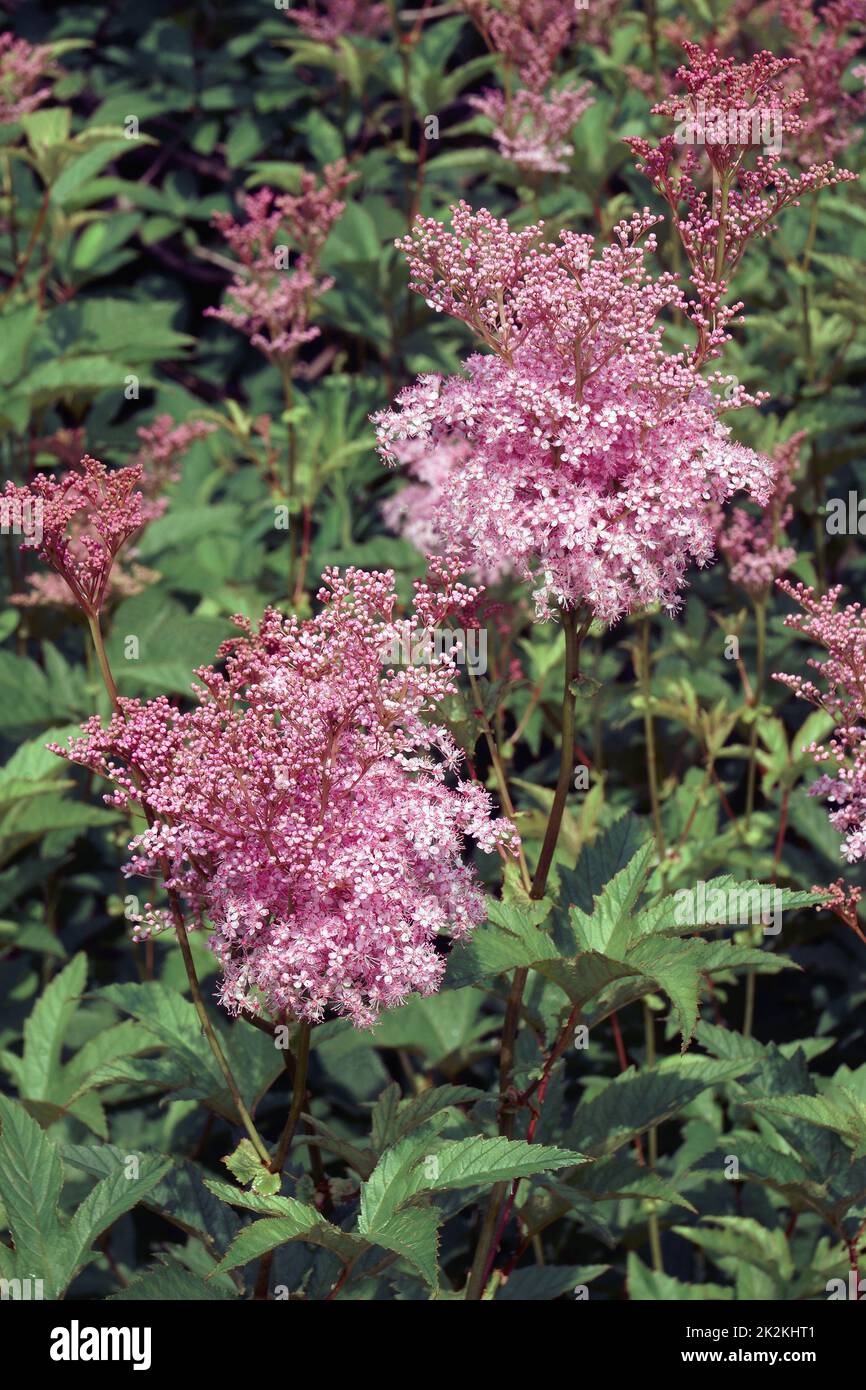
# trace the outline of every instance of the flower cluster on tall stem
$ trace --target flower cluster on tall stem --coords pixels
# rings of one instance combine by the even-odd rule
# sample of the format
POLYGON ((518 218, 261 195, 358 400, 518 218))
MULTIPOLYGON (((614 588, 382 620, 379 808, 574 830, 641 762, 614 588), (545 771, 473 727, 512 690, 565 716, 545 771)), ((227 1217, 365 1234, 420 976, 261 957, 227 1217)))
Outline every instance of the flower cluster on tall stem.
POLYGON ((691 280, 699 296, 693 316, 700 329, 698 353, 720 321, 729 284, 751 239, 769 236, 782 209, 799 203, 804 195, 856 178, 850 171, 836 168, 830 160, 814 163, 800 173, 791 173, 783 162, 782 148, 801 134, 804 125, 799 112, 806 98, 802 89, 791 90, 788 78, 798 61, 762 51, 744 65, 714 49, 689 42, 683 44, 689 62, 676 71, 681 90, 653 106, 653 113, 677 120, 676 133, 664 136, 655 147, 644 138, 632 137, 626 140, 646 175, 671 209, 674 225, 691 266, 691 280))
POLYGON ((495 6, 488 0, 463 0, 463 6, 481 33, 489 49, 502 57, 503 89, 489 89, 471 98, 469 104, 490 120, 500 153, 527 173, 566 172, 573 152, 570 140, 571 130, 592 102, 589 84, 555 86, 554 75, 559 58, 573 40, 578 11, 572 0, 508 0, 495 6))
POLYGON ((33 45, 7 31, 0 33, 0 125, 17 122, 43 104, 51 94, 51 84, 45 82, 46 77, 55 75, 53 71, 52 48, 47 45, 33 45))
MULTIPOLYGON (((328 235, 346 207, 341 195, 355 176, 341 159, 323 170, 321 182, 305 171, 298 194, 276 194, 266 186, 244 200, 245 222, 240 223, 227 214, 215 214, 214 221, 238 259, 226 305, 205 310, 206 315, 220 319, 245 334, 251 342, 279 371, 287 415, 286 495, 290 511, 289 590, 297 603, 302 595, 307 554, 302 555, 299 574, 296 508, 297 435, 292 415, 294 404, 294 379, 317 376, 327 363, 327 354, 307 365, 300 358, 301 350, 321 334, 313 320, 318 302, 334 282, 320 273, 319 263, 328 235)), ((309 515, 305 515, 305 536, 309 528, 309 515)))
POLYGON ((720 415, 729 404, 715 395, 699 368, 719 354, 726 340, 729 310, 705 333, 700 354, 666 349, 663 311, 693 312, 670 273, 653 278, 646 262, 655 249, 654 218, 647 209, 614 228, 614 242, 596 253, 593 237, 563 231, 556 243, 543 242, 540 224, 512 232, 506 222, 462 204, 453 209, 451 230, 431 219, 417 219, 411 236, 398 243, 409 259, 413 287, 435 309, 465 321, 488 352, 468 357, 465 376, 423 376, 397 398, 396 408, 376 416, 382 455, 393 464, 404 441, 419 441, 427 450, 463 442, 467 461, 453 471, 437 523, 469 567, 507 566, 535 584, 539 612, 583 606, 606 623, 658 603, 675 610, 689 560, 706 563, 714 550, 710 509, 741 489, 766 502, 773 477, 770 462, 733 440, 720 415))
MULTIPOLYGON (((13 595, 12 602, 23 607, 78 605, 88 617, 96 616, 109 602, 138 593, 156 577, 154 572, 136 562, 136 537, 148 524, 163 514, 168 502, 164 494, 166 484, 179 480, 181 460, 193 443, 209 434, 216 427, 201 420, 176 424, 171 416, 163 413, 149 426, 137 429, 141 444, 127 468, 112 470, 86 455, 60 478, 39 474, 25 487, 7 483, 4 495, 5 505, 32 522, 20 548, 38 551, 51 570, 28 576, 26 591, 13 595)), ((71 437, 43 441, 63 459, 80 443, 78 430, 71 437)))
POLYGON ((59 478, 39 473, 27 486, 7 482, 3 494, 5 504, 34 520, 21 543, 21 550, 35 550, 64 583, 73 600, 90 620, 98 615, 106 600, 112 573, 121 550, 147 521, 162 512, 164 501, 147 502, 141 491, 142 466, 138 464, 110 471, 99 461, 85 454, 79 470, 71 470, 59 478))
POLYGON ((866 3, 862 0, 830 0, 817 11, 791 0, 777 0, 778 16, 792 37, 787 46, 797 65, 793 79, 806 96, 801 112, 801 125, 791 142, 800 164, 809 165, 828 156, 836 158, 859 138, 866 109, 866 64, 852 65, 862 55, 866 34, 866 3), (845 83, 849 73, 856 84, 853 88, 845 83))
POLYGON ((321 43, 332 44, 344 36, 374 37, 387 29, 389 20, 387 3, 372 3, 368 0, 309 0, 306 4, 294 6, 284 12, 288 20, 296 25, 306 37, 321 43))
MULTIPOLYGON (((219 654, 225 669, 201 668, 197 707, 185 713, 164 698, 143 702, 122 699, 107 729, 95 718, 64 754, 114 782, 111 804, 144 807, 149 827, 133 840, 127 872, 154 875, 168 864, 167 888, 184 899, 196 920, 212 925, 211 945, 223 967, 220 999, 228 1010, 319 1020, 327 1008, 348 1014, 358 1027, 372 1023, 381 1009, 437 989, 445 964, 434 943, 438 934, 463 935, 485 917, 483 896, 461 853, 466 835, 487 851, 516 852, 518 839, 510 823, 493 820, 490 796, 477 781, 455 780, 460 754, 446 730, 429 721, 437 703, 456 688, 453 656, 399 669, 387 664, 393 650, 413 650, 452 614, 469 608, 478 596, 442 563, 432 584, 417 582, 414 612, 398 618, 392 574, 327 571, 318 616, 303 623, 268 609, 257 632, 238 618, 243 635, 226 643, 219 654)), ((139 921, 140 937, 172 925, 171 913, 148 904, 139 921)))
POLYGON ((215 213, 213 220, 237 259, 237 267, 228 291, 229 301, 221 307, 205 309, 205 315, 222 320, 246 335, 257 349, 284 371, 294 372, 301 347, 318 338, 320 331, 312 321, 316 303, 334 282, 318 272, 319 259, 329 233, 346 206, 340 195, 355 176, 348 172, 344 160, 324 168, 321 183, 309 172, 302 174, 299 194, 277 194, 266 186, 243 199, 245 221, 239 222, 227 213, 215 213))

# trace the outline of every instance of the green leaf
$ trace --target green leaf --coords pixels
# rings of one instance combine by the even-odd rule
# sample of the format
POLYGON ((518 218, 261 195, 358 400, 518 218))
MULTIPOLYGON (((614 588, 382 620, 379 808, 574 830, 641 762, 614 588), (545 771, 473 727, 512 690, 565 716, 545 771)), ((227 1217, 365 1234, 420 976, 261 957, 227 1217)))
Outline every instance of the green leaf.
POLYGON ((428 1135, 403 1139, 383 1155, 367 1182, 362 1186, 359 1231, 363 1234, 381 1227, 406 1203, 419 1194, 458 1190, 531 1176, 584 1162, 585 1158, 581 1153, 497 1137, 476 1136, 435 1145, 428 1135))
POLYGON ((636 1301, 704 1301, 733 1300, 735 1295, 733 1288, 715 1284, 688 1284, 662 1272, 654 1272, 644 1265, 632 1251, 628 1256, 627 1271, 628 1299, 636 1301))
POLYGON ((59 1218, 58 1205, 63 1184, 62 1166, 56 1150, 37 1123, 20 1103, 0 1095, 0 1198, 6 1210, 6 1218, 14 1245, 13 1263, 18 1277, 36 1277, 44 1279, 47 1297, 55 1299, 61 1295, 65 1286, 64 1240, 59 1218))
POLYGON ((355 1257, 367 1247, 355 1238, 348 1236, 323 1218, 313 1207, 289 1197, 272 1197, 265 1200, 278 1206, 281 1214, 256 1221, 241 1230, 225 1255, 216 1267, 214 1273, 224 1272, 240 1267, 289 1242, 299 1240, 324 1247, 345 1261, 355 1257))
POLYGON ((265 1195, 272 1195, 279 1191, 281 1183, 280 1174, 268 1172, 264 1167, 250 1140, 244 1137, 233 1153, 221 1160, 240 1183, 249 1184, 254 1192, 265 1195))
POLYGON ((567 1293, 573 1294, 576 1287, 588 1284, 608 1270, 608 1265, 572 1266, 546 1265, 521 1268, 514 1271, 495 1293, 495 1301, 551 1301, 567 1293))
POLYGON ((674 1116, 706 1089, 737 1077, 750 1069, 750 1063, 742 1061, 723 1062, 696 1056, 666 1058, 653 1068, 645 1068, 639 1072, 632 1067, 607 1084, 590 1099, 583 1101, 578 1108, 567 1136, 568 1142, 578 1145, 587 1154, 600 1156, 612 1153, 647 1130, 674 1116))

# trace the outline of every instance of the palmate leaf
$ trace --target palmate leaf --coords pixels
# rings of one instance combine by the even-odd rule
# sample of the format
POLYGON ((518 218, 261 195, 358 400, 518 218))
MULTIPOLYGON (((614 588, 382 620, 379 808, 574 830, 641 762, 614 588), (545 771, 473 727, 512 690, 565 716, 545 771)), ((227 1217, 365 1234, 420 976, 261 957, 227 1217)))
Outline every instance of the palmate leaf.
POLYGON ((712 916, 721 906, 758 912, 768 901, 766 893, 779 894, 770 901, 784 910, 814 904, 820 895, 776 889, 773 885, 739 883, 728 875, 708 882, 700 895, 685 895, 681 890, 641 908, 639 904, 653 869, 654 845, 646 838, 623 864, 640 833, 634 818, 621 818, 601 839, 601 845, 586 849, 576 870, 561 873, 562 887, 580 898, 569 907, 567 922, 560 913, 548 931, 551 904, 534 902, 511 887, 502 901, 489 904, 489 921, 468 943, 455 946, 450 955, 445 984, 455 987, 485 983, 514 968, 530 968, 559 987, 573 1004, 583 1007, 603 995, 610 1011, 650 993, 665 992, 672 1003, 685 1052, 695 1031, 704 979, 708 974, 749 969, 768 974, 791 966, 778 954, 735 946, 731 939, 706 940, 695 935, 702 926, 718 927, 725 919, 712 916), (616 870, 604 883, 599 880, 611 869, 616 870))
MULTIPOLYGON (((199 1241, 213 1258, 217 1258, 227 1249, 239 1228, 239 1221, 234 1212, 205 1185, 203 1171, 191 1161, 171 1159, 166 1155, 158 1155, 169 1163, 167 1171, 157 1184, 142 1197, 141 1204, 199 1241)), ((99 1146, 63 1145, 60 1152, 65 1161, 96 1177, 110 1176, 129 1155, 111 1143, 99 1146)))
POLYGON ((371 1229, 354 1233, 345 1232, 328 1221, 312 1207, 292 1198, 239 1192, 226 1183, 207 1182, 212 1192, 226 1201, 268 1215, 243 1228, 214 1272, 218 1273, 237 1268, 293 1240, 321 1246, 346 1263, 353 1262, 373 1246, 378 1246, 406 1259, 433 1289, 438 1288, 438 1228, 442 1214, 430 1206, 412 1208, 394 1214, 371 1229))
POLYGON ((248 1192, 209 1179, 207 1187, 223 1200, 256 1212, 263 1217, 240 1232, 215 1272, 237 1268, 290 1241, 299 1240, 325 1247, 348 1264, 375 1245, 406 1259, 433 1289, 438 1287, 437 1254, 441 1212, 428 1203, 432 1194, 482 1186, 582 1163, 581 1154, 523 1142, 480 1136, 442 1143, 428 1133, 403 1139, 383 1155, 367 1182, 362 1185, 357 1231, 348 1234, 326 1220, 315 1208, 289 1197, 248 1192))
POLYGON ((438 1144, 426 1137, 404 1139, 383 1155, 371 1176, 362 1188, 359 1231, 372 1230, 417 1195, 489 1185, 575 1165, 585 1161, 584 1156, 577 1152, 496 1137, 476 1136, 438 1144))
MULTIPOLYGON (((152 1045, 165 1049, 165 1059, 147 1059, 131 1064, 110 1063, 100 1070, 97 1081, 139 1080, 182 1090, 185 1095, 205 1100, 231 1123, 237 1120, 233 1102, 211 1051, 203 1035, 194 1005, 179 993, 156 981, 141 984, 126 983, 107 986, 98 993, 121 1011, 132 1015, 149 1035, 152 1045)), ((218 1018, 216 1025, 247 1105, 254 1107, 260 1096, 283 1069, 282 1055, 265 1034, 249 1029, 228 1031, 218 1018)))
POLYGON ((164 1176, 171 1164, 160 1156, 139 1156, 135 1171, 120 1161, 88 1194, 69 1221, 59 1210, 64 1178, 58 1150, 20 1103, 0 1096, 0 1195, 14 1248, 0 1247, 0 1269, 6 1278, 38 1278, 44 1281, 45 1297, 60 1299, 76 1275, 97 1256, 91 1245, 118 1218, 137 1204, 164 1176))

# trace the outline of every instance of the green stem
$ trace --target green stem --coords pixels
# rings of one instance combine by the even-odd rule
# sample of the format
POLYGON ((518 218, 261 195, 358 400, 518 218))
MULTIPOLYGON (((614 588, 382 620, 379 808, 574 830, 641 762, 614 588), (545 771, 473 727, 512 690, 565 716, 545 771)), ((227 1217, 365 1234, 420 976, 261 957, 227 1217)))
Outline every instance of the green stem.
POLYGON ((305 1102, 307 1086, 307 1077, 311 1036, 311 1024, 302 1021, 300 1028, 295 1063, 292 1101, 288 1116, 273 1159, 272 1168, 274 1172, 282 1172, 305 1102))
POLYGON ((766 597, 754 600, 754 606, 756 621, 756 672, 753 696, 754 716, 750 735, 745 818, 747 830, 754 808, 756 785, 758 733, 757 720, 757 712, 762 695, 765 676, 766 654, 766 597))
MULTIPOLYGON (((753 693, 754 717, 750 733, 745 816, 746 829, 748 830, 754 807, 756 790, 758 734, 757 713, 761 698, 765 679, 766 655, 766 596, 754 601, 757 646, 755 683, 753 693)), ((743 1034, 748 1040, 752 1035, 756 996, 756 971, 751 968, 746 971, 743 1034)))
MULTIPOLYGON (((475 704, 475 712, 484 733, 504 812, 509 819, 513 820, 515 816, 515 809, 511 798, 506 771, 494 732, 486 714, 475 674, 467 666, 467 672, 475 704)), ((522 841, 517 852, 522 881, 527 891, 531 891, 531 882, 522 841)))

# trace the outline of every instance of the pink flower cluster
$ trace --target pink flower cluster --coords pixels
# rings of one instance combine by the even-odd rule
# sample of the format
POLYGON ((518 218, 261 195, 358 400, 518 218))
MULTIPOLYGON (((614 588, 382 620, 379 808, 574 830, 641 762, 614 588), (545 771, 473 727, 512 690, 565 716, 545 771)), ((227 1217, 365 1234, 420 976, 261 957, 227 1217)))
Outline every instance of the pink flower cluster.
POLYGON ((677 133, 663 137, 657 146, 638 136, 626 141, 641 161, 639 165, 672 210, 674 223, 690 263, 703 312, 695 317, 703 335, 716 325, 728 283, 752 238, 768 236, 775 228, 777 215, 787 206, 798 204, 804 195, 857 177, 849 171, 836 169, 831 160, 812 165, 800 174, 792 174, 782 162, 781 143, 799 137, 804 125, 798 113, 806 97, 801 89, 792 91, 785 83, 797 59, 779 59, 765 50, 744 64, 688 41, 684 45, 690 64, 678 68, 677 78, 685 93, 669 96, 651 109, 679 121, 677 133), (713 174, 711 190, 700 186, 710 170, 713 174))
POLYGON ((371 3, 367 0, 313 0, 313 2, 286 10, 286 17, 298 26, 305 36, 321 43, 334 44, 340 37, 353 35, 368 37, 374 37, 389 27, 389 16, 387 4, 371 3))
POLYGON ((51 85, 40 85, 51 68, 53 52, 49 46, 31 44, 7 31, 0 33, 0 125, 14 123, 40 106, 51 94, 51 85))
POLYGON ((492 123, 494 139, 502 156, 523 170, 544 173, 567 172, 573 148, 569 137, 573 127, 593 102, 588 83, 576 88, 563 88, 546 96, 526 89, 517 90, 510 98, 499 90, 491 89, 469 99, 469 103, 492 123))
MULTIPOLYGON (((164 510, 165 501, 145 501, 140 488, 143 468, 138 464, 112 471, 87 454, 82 458, 80 471, 72 470, 60 479, 40 473, 25 487, 7 481, 3 494, 5 505, 34 520, 21 544, 21 550, 35 550, 61 578, 76 604, 90 617, 95 617, 106 602, 112 570, 123 546, 141 527, 164 510)), ((51 591, 36 589, 35 598, 50 598, 51 591)))
POLYGON ((758 517, 739 506, 734 507, 727 518, 719 517, 718 547, 730 567, 730 581, 745 590, 753 599, 760 599, 768 594, 775 579, 784 574, 797 559, 797 551, 785 542, 785 528, 793 518, 793 509, 788 502, 794 491, 793 476, 799 464, 799 451, 806 435, 802 431, 776 447, 773 454, 774 484, 766 509, 758 517))
POLYGON ((796 82, 805 95, 800 128, 793 143, 800 163, 809 164, 824 157, 837 157, 862 134, 862 120, 866 110, 866 66, 850 68, 853 60, 862 53, 866 34, 866 0, 833 0, 822 6, 819 14, 795 0, 778 0, 779 17, 792 35, 791 53, 797 61, 796 82), (849 68, 858 85, 854 91, 846 89, 845 80, 849 68))
POLYGON ((859 602, 835 609, 842 588, 838 585, 819 598, 812 588, 779 580, 779 587, 804 610, 786 617, 785 623, 827 650, 826 660, 810 659, 807 664, 819 673, 827 689, 821 690, 813 681, 796 675, 776 674, 774 678, 784 683, 799 697, 830 713, 836 729, 828 745, 811 744, 808 749, 818 764, 835 763, 836 775, 824 774, 810 788, 811 794, 826 800, 835 809, 829 814, 830 823, 843 835, 842 854, 851 863, 866 859, 866 611, 859 602))
POLYGON ((166 412, 155 418, 151 426, 137 428, 137 434, 141 444, 133 462, 141 465, 143 472, 143 489, 150 495, 160 492, 167 483, 180 481, 180 462, 193 444, 216 430, 216 424, 199 420, 175 424, 173 417, 166 412))
POLYGON ((222 320, 246 335, 257 349, 284 369, 291 369, 301 347, 318 337, 320 330, 311 322, 317 300, 332 286, 333 280, 319 274, 318 262, 329 233, 346 206, 340 196, 355 175, 347 172, 344 160, 324 168, 321 185, 309 172, 302 175, 300 194, 278 194, 266 187, 244 199, 245 222, 238 222, 228 214, 215 213, 213 221, 228 242, 239 263, 229 290, 230 301, 221 307, 205 309, 205 315, 222 320))
MULTIPOLYGON (((370 1024, 381 1009, 398 1004, 411 992, 435 992, 445 964, 434 943, 439 934, 463 935, 484 918, 483 895, 460 854, 467 834, 485 851, 516 851, 517 836, 509 823, 491 818, 491 798, 478 782, 453 781, 460 755, 447 730, 426 721, 440 699, 455 689, 454 661, 446 654, 429 664, 396 669, 386 663, 396 643, 411 648, 478 598, 443 562, 432 583, 417 583, 414 613, 398 617, 393 574, 326 571, 319 615, 303 622, 268 609, 257 632, 236 618, 244 633, 219 650, 225 669, 202 668, 198 707, 183 713, 166 699, 121 701, 122 712, 104 730, 95 718, 64 754, 114 782, 113 805, 143 804, 150 827, 134 839, 127 872, 155 875, 166 869, 168 882, 213 929, 211 944, 224 969, 220 1000, 229 1009, 319 1019, 327 1008, 348 1014, 358 1027, 370 1024)), ((160 911, 148 906, 139 929, 144 936, 166 923, 160 911)))
POLYGON ((572 151, 569 133, 592 102, 589 84, 557 88, 552 84, 558 58, 572 41, 578 10, 572 0, 507 0, 495 6, 488 0, 464 0, 464 6, 492 51, 502 56, 504 71, 504 91, 489 89, 469 99, 469 104, 492 122, 494 138, 502 155, 527 172, 566 172, 572 151), (515 73, 522 85, 513 91, 515 73))
MULTIPOLYGON (((409 541, 424 555, 437 556, 448 554, 451 541, 442 524, 448 519, 446 500, 469 454, 468 445, 459 438, 443 441, 431 449, 421 440, 409 440, 394 446, 396 459, 412 481, 382 505, 383 518, 389 527, 409 541)), ((481 569, 475 566, 471 576, 486 586, 496 582, 506 573, 508 567, 498 564, 481 569)))
MULTIPOLYGON (((734 441, 719 417, 723 405, 700 375, 694 353, 667 351, 663 343, 662 310, 690 311, 671 274, 652 278, 645 262, 656 246, 650 231, 657 221, 647 210, 615 227, 615 241, 596 255, 593 238, 562 231, 557 243, 544 243, 538 225, 512 232, 506 222, 462 204, 453 210, 452 231, 432 220, 419 220, 401 247, 409 257, 413 286, 432 307, 465 321, 490 352, 467 359, 465 376, 424 376, 397 398, 396 409, 376 416, 382 455, 393 464, 403 441, 418 441, 429 450, 461 440, 468 454, 454 469, 441 499, 440 527, 467 567, 482 570, 504 565, 536 583, 538 608, 543 615, 552 601, 569 608, 584 605, 607 623, 657 602, 673 611, 689 559, 705 564, 713 554, 714 531, 710 511, 742 488, 766 503, 773 478, 771 462, 734 441)), ((718 355, 728 335, 719 322, 706 337, 703 360, 718 355)))
MULTIPOLYGON (((181 459, 193 442, 213 432, 215 425, 201 421, 178 424, 167 413, 137 431, 142 444, 127 468, 111 472, 87 455, 60 480, 40 473, 27 488, 8 483, 4 495, 7 505, 30 511, 41 527, 41 541, 27 538, 20 548, 37 550, 55 572, 29 576, 26 591, 12 596, 12 602, 21 607, 78 605, 88 614, 98 613, 109 601, 138 593, 158 576, 155 572, 135 562, 135 550, 128 540, 163 513, 168 502, 162 495, 165 484, 179 480, 181 459)), ((82 433, 77 430, 69 441, 63 433, 41 443, 63 459, 82 433)))

